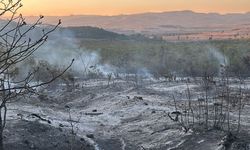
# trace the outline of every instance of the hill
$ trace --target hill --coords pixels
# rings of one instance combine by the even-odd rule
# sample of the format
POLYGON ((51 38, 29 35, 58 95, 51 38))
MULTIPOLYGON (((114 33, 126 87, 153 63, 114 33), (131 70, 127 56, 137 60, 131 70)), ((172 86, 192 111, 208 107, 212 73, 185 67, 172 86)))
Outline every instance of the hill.
MULTIPOLYGON (((175 11, 173 12, 147 13, 127 15, 109 16, 84 15, 62 16, 51 16, 45 17, 45 23, 51 24, 55 24, 59 18, 62 19, 64 27, 89 26, 97 27, 116 32, 121 33, 131 34, 135 33, 152 34, 173 33, 177 33, 213 31, 224 30, 235 27, 250 25, 250 13, 246 13, 242 14, 238 13, 227 14, 209 13, 198 13, 191 11, 175 11)), ((30 17, 26 17, 26 22, 33 22, 37 17, 32 16, 30 17)))
POLYGON ((128 37, 122 34, 118 34, 113 32, 107 31, 101 28, 86 26, 82 26, 80 27, 69 27, 61 28, 60 27, 59 32, 65 32, 63 31, 68 30, 72 32, 73 33, 68 36, 70 37, 71 35, 74 36, 75 38, 92 39, 120 39, 120 40, 124 39, 128 39, 128 37))

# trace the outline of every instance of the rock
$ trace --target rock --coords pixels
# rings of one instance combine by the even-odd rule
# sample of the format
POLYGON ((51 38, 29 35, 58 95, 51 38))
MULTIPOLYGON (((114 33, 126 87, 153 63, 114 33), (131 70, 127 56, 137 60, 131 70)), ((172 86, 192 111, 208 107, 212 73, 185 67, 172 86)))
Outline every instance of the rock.
POLYGON ((86 136, 89 138, 94 139, 94 135, 92 134, 87 134, 86 136))
POLYGON ((70 142, 71 141, 67 140, 64 142, 69 144, 70 142))
POLYGON ((66 105, 65 104, 65 108, 70 109, 70 106, 66 105))
POLYGON ((49 99, 49 97, 48 96, 44 94, 40 94, 39 96, 38 94, 38 99, 42 101, 48 101, 49 99))
POLYGON ((18 113, 17 116, 20 117, 21 121, 23 118, 23 114, 18 113))
POLYGON ((31 144, 30 143, 28 140, 24 140, 23 143, 27 145, 31 144))
POLYGON ((58 143, 57 142, 53 142, 55 143, 52 143, 54 147, 58 147, 58 143))
POLYGON ((62 132, 64 130, 61 128, 59 128, 59 131, 62 132))
POLYGON ((30 144, 30 146, 28 146, 32 149, 36 149, 35 148, 34 144, 30 144))
POLYGON ((49 120, 47 120, 48 124, 51 124, 51 121, 49 120))
POLYGON ((139 96, 134 96, 134 99, 143 100, 143 98, 139 96))

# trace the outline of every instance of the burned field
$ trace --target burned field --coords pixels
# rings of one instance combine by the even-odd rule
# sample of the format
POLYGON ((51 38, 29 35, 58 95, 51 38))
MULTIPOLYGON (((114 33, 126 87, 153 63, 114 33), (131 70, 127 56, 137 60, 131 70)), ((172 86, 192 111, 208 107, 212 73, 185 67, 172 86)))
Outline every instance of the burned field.
POLYGON ((235 78, 229 78, 224 80, 221 78, 210 79, 206 78, 180 78, 170 81, 166 79, 149 79, 143 78, 139 80, 128 80, 120 78, 107 79, 103 78, 101 79, 78 80, 73 84, 66 85, 60 84, 56 85, 57 88, 47 87, 40 91, 39 95, 23 98, 16 103, 11 104, 9 107, 7 124, 12 124, 7 127, 5 134, 6 147, 13 149, 20 146, 24 149, 67 149, 71 148, 76 149, 132 150, 145 149, 159 150, 174 149, 202 149, 207 150, 224 149, 249 149, 249 125, 250 121, 249 114, 249 93, 248 89, 250 82, 249 80, 239 80, 235 78), (8 137, 15 137, 15 142, 11 141, 14 139, 8 137), (44 144, 49 147, 43 147, 44 144))
MULTIPOLYGON (((0 73, 0 150, 125 150, 241 150, 250 149, 250 114, 249 110, 250 86, 250 46, 248 24, 244 25, 244 30, 232 29, 225 31, 222 25, 218 31, 192 32, 200 28, 185 28, 189 32, 183 31, 181 26, 161 26, 161 28, 174 28, 179 33, 161 33, 161 29, 157 31, 160 35, 150 35, 136 32, 125 35, 96 27, 63 27, 61 19, 54 25, 43 23, 44 16, 39 16, 35 22, 31 24, 27 23, 24 17, 17 13, 22 6, 21 0, 1 0, 0 9, 0 73), (216 36, 210 35, 213 32, 216 36)), ((135 21, 137 26, 141 28, 140 21, 135 21)), ((149 30, 157 30, 156 27, 149 30)))
MULTIPOLYGON (((33 53, 33 47, 28 44, 26 51, 22 52, 23 46, 17 47, 14 52, 11 44, 3 52, 4 67, 2 73, 1 87, 2 105, 0 105, 2 116, 0 146, 12 150, 18 149, 22 150, 39 149, 37 150, 55 149, 122 150, 141 150, 202 149, 206 150, 223 149, 249 149, 249 132, 248 104, 250 79, 249 60, 249 40, 186 42, 168 42, 158 39, 151 39, 126 36, 126 39, 96 39, 74 38, 67 35, 71 32, 66 29, 54 32, 59 27, 55 26, 48 33, 52 32, 50 42, 45 43, 42 49, 33 53), (9 64, 16 55, 17 49, 19 56, 16 63, 9 64)), ((46 41, 45 37, 40 40, 46 41)))

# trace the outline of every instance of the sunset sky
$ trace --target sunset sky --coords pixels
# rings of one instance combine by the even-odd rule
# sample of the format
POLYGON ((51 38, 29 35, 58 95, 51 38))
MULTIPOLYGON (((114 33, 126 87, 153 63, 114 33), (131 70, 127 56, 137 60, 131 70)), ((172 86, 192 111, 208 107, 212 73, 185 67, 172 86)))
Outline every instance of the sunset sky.
POLYGON ((25 15, 40 15, 40 14, 53 16, 74 15, 86 14, 105 15, 134 14, 132 13, 152 12, 172 11, 181 10, 192 10, 196 12, 216 12, 220 13, 245 12, 250 12, 250 0, 21 0, 24 5, 21 12, 25 15))

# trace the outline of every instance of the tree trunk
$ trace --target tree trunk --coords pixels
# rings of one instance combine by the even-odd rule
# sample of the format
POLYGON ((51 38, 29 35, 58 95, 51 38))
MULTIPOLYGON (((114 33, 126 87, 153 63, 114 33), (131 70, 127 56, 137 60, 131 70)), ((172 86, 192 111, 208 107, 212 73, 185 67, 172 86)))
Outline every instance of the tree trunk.
MULTIPOLYGON (((2 132, 2 129, 0 129, 1 131, 0 131, 0 150, 4 150, 4 146, 3 146, 3 132, 2 132)), ((2 127, 1 127, 2 128, 2 127)))
POLYGON ((240 130, 241 120, 241 116, 242 102, 242 90, 240 85, 240 95, 239 102, 239 106, 238 110, 239 108, 238 119, 238 124, 237 131, 239 134, 240 130))
POLYGON ((2 114, 2 110, 0 107, 0 150, 4 150, 3 141, 3 127, 4 129, 3 125, 2 114))

